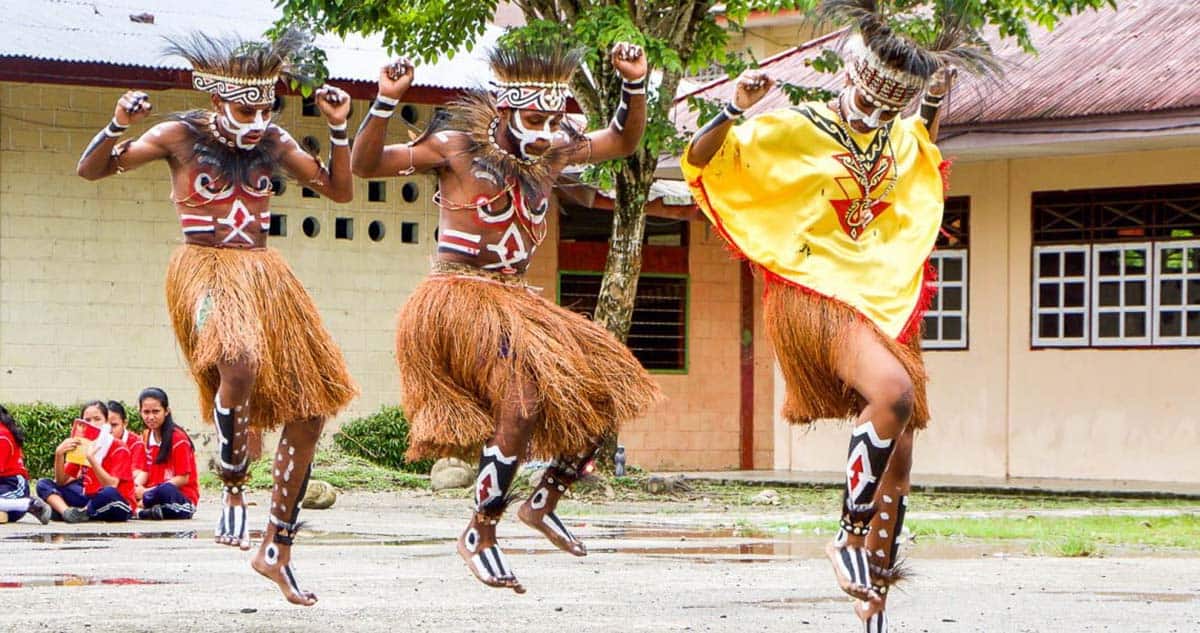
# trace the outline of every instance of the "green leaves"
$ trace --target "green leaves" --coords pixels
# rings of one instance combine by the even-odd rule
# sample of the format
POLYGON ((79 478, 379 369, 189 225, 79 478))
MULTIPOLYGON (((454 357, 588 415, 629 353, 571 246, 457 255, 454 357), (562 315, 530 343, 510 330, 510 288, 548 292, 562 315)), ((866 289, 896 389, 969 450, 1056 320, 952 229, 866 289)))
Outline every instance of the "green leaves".
POLYGON ((383 466, 410 472, 427 474, 432 466, 432 461, 406 462, 404 455, 409 445, 409 424, 400 408, 393 406, 383 406, 377 412, 366 417, 353 420, 343 425, 333 439, 338 448, 345 452, 383 466))
POLYGON ((329 32, 343 37, 349 34, 368 36, 380 33, 389 53, 405 55, 429 64, 458 48, 469 47, 484 33, 496 10, 497 0, 356 0, 352 2, 341 0, 276 0, 276 6, 284 11, 280 23, 302 24, 321 32, 329 32))

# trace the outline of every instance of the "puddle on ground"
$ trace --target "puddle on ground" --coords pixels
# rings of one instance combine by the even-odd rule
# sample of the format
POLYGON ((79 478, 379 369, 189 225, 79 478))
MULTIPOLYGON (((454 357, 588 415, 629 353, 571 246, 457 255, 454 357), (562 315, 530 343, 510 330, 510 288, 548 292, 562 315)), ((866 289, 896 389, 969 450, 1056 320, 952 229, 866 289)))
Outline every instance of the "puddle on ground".
MULTIPOLYGON (((606 522, 572 522, 572 528, 590 531, 582 536, 591 553, 662 557, 704 563, 764 563, 785 560, 822 560, 829 537, 805 532, 773 532, 732 527, 691 529, 665 525, 606 522)), ((212 530, 187 530, 183 531, 107 531, 29 533, 0 537, 0 541, 20 541, 58 546, 62 549, 103 549, 116 539, 178 539, 210 542, 214 539, 212 530)), ((988 557, 1028 556, 1028 543, 1019 540, 992 542, 921 539, 904 545, 908 555, 918 558, 954 560, 988 557)), ((402 536, 344 531, 323 531, 312 529, 299 532, 297 539, 304 546, 346 547, 361 546, 412 547, 430 546, 452 547, 456 537, 402 536)), ((532 534, 528 536, 503 538, 502 543, 511 553, 539 555, 559 552, 538 535, 532 534)), ((251 530, 251 538, 257 542, 262 540, 262 530, 251 530)))
MULTIPOLYGON (((117 539, 141 540, 152 539, 193 540, 214 541, 215 531, 192 530, 173 532, 125 532, 121 531, 101 532, 53 532, 20 534, 0 537, 0 541, 19 541, 37 544, 61 545, 60 550, 93 549, 102 549, 105 542, 117 539)), ((327 532, 315 530, 306 530, 299 533, 297 540, 310 545, 331 545, 344 546, 367 545, 401 546, 440 545, 454 542, 455 538, 407 537, 347 532, 327 532)), ((263 530, 250 530, 251 540, 262 541, 263 530)))
MULTIPOLYGON (((163 532, 123 532, 119 531, 103 532, 59 532, 29 533, 0 537, 4 541, 20 541, 38 544, 49 544, 60 545, 78 543, 101 542, 113 539, 197 539, 203 536, 203 532, 193 531, 163 532)), ((261 538, 261 531, 254 531, 251 535, 261 538)), ((65 547, 61 549, 87 549, 85 548, 65 547)), ((212 539, 212 532, 208 532, 208 538, 212 539)))
POLYGON ((171 584, 166 581, 126 577, 114 577, 110 578, 64 574, 52 575, 20 574, 0 575, 0 589, 40 587, 68 587, 102 585, 126 586, 135 585, 150 585, 171 584))

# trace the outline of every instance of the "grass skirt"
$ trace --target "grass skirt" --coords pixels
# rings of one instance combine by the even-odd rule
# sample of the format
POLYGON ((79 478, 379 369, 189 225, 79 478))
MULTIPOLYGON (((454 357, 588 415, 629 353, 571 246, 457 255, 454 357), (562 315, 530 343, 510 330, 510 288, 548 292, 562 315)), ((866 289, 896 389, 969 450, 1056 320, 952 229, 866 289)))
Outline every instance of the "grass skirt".
POLYGON ((884 334, 869 320, 845 304, 783 282, 769 280, 764 300, 766 330, 771 339, 785 380, 786 396, 782 414, 792 424, 808 423, 818 419, 856 417, 867 403, 858 393, 839 378, 836 372, 838 353, 845 348, 845 340, 856 323, 867 326, 903 366, 912 381, 915 399, 911 423, 916 430, 925 428, 930 417, 926 393, 927 376, 920 351, 920 333, 910 337, 908 344, 902 344, 884 334))
POLYGON ((340 351, 324 327, 313 302, 280 254, 272 249, 231 249, 185 245, 176 250, 169 264, 166 283, 167 301, 176 337, 199 389, 204 420, 211 422, 214 396, 220 384, 217 363, 247 363, 254 368, 255 380, 251 398, 250 422, 253 427, 270 428, 302 419, 332 417, 359 393, 340 351))
POLYGON ((546 458, 581 452, 628 420, 640 415, 661 396, 657 384, 623 344, 594 322, 535 295, 518 277, 494 275, 466 267, 438 264, 434 274, 417 287, 398 314, 397 351, 404 410, 410 421, 409 459, 451 455, 474 457, 482 444, 496 434, 496 420, 503 409, 524 408, 518 415, 537 421, 530 443, 530 458, 546 458), (513 401, 523 388, 529 395, 524 406, 513 401))

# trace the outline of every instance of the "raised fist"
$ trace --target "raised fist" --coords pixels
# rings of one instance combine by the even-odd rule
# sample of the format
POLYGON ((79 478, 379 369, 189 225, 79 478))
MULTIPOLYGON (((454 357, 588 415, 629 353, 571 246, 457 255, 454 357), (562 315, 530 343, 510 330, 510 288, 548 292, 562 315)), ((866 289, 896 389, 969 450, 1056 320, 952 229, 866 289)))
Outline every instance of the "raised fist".
POLYGON ((776 82, 760 70, 747 70, 742 73, 737 80, 734 100, 734 106, 742 110, 746 110, 760 101, 770 90, 776 82))
POLYGON ((612 64, 624 81, 636 81, 645 77, 648 71, 648 64, 642 47, 631 43, 621 42, 614 45, 612 52, 612 64))
POLYGON ((314 92, 314 101, 328 122, 333 125, 339 125, 345 122, 349 114, 351 105, 351 99, 348 93, 341 89, 331 85, 326 84, 314 92))
POLYGON ((119 125, 126 126, 139 122, 149 115, 153 107, 148 94, 140 91, 128 91, 120 97, 114 111, 114 119, 119 125))
POLYGON ((397 59, 381 68, 379 80, 379 94, 386 97, 398 99, 406 92, 413 82, 415 74, 414 64, 407 58, 402 57, 397 59))
POLYGON ((945 96, 949 91, 953 85, 956 79, 958 71, 956 67, 947 65, 940 68, 933 74, 927 87, 927 91, 930 96, 938 97, 945 96))

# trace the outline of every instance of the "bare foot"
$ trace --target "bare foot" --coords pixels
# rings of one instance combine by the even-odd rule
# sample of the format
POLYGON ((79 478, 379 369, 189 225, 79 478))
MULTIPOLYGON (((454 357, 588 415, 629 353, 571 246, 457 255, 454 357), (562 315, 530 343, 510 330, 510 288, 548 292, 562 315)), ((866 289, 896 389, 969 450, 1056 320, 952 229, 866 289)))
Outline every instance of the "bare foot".
POLYGON ((552 543, 560 549, 573 555, 581 557, 588 555, 586 546, 572 534, 552 510, 546 509, 546 488, 539 487, 537 491, 519 508, 518 515, 519 519, 528 526, 540 532, 552 543))
POLYGON ((219 516, 215 532, 215 542, 222 545, 239 547, 242 551, 247 551, 251 548, 251 544, 247 522, 247 510, 242 492, 235 493, 227 492, 222 495, 223 508, 219 516))
POLYGON ((523 594, 526 590, 513 573, 503 552, 496 543, 495 534, 495 524, 474 519, 457 542, 457 552, 478 580, 491 587, 512 589, 515 593, 523 594))
POLYGON ((254 558, 251 563, 253 569, 276 584, 290 603, 302 606, 313 606, 318 600, 314 593, 300 589, 295 578, 294 572, 290 564, 290 547, 282 546, 275 543, 264 543, 254 558))
POLYGON ((865 625, 867 633, 887 633, 887 627, 888 623, 884 604, 859 601, 854 606, 856 614, 865 625))
POLYGON ((832 541, 824 549, 833 567, 840 588, 849 595, 861 601, 877 604, 882 604, 882 599, 871 587, 867 553, 864 547, 856 547, 849 544, 832 541))

